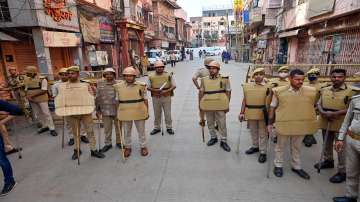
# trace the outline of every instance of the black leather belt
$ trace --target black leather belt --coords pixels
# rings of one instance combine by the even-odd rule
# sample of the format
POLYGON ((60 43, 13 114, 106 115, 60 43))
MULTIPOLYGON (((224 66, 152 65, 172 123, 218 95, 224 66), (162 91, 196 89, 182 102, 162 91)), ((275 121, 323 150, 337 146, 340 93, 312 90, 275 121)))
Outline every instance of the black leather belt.
POLYGON ((246 108, 253 109, 262 109, 266 107, 265 105, 246 105, 246 108))
POLYGON ((145 101, 143 100, 145 99, 140 99, 138 100, 120 100, 119 103, 126 104, 133 103, 137 103, 145 101))
POLYGON ((222 93, 226 93, 226 90, 219 90, 217 91, 205 91, 204 94, 215 94, 222 93))

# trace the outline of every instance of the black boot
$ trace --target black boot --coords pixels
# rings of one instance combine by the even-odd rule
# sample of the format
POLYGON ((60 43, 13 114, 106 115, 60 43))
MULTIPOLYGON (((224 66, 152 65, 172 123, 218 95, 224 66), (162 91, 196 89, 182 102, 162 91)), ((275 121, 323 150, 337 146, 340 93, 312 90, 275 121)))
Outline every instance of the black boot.
POLYGON ((306 147, 311 147, 313 144, 317 144, 316 140, 313 135, 306 135, 303 140, 303 142, 306 147))
MULTIPOLYGON (((74 152, 72 156, 72 160, 74 160, 78 159, 77 151, 78 150, 74 149, 74 152)), ((79 152, 79 156, 82 154, 81 149, 79 152)))
POLYGON ((91 155, 92 157, 101 158, 101 159, 106 157, 105 156, 103 153, 102 153, 96 150, 91 150, 91 155))
POLYGON ((356 198, 352 198, 344 196, 342 197, 334 197, 333 200, 335 202, 357 202, 357 199, 356 198))
POLYGON ((104 153, 111 149, 112 147, 111 143, 110 145, 105 145, 101 150, 102 153, 104 153))
POLYGON ((283 177, 283 168, 281 167, 274 167, 274 171, 273 172, 276 177, 283 177))
POLYGON ((70 138, 68 142, 69 147, 70 146, 74 145, 74 138, 70 138))
POLYGON ((81 136, 80 138, 83 143, 89 143, 89 141, 87 137, 85 136, 81 136))
POLYGON ((120 150, 122 147, 121 143, 116 143, 116 145, 120 150))
POLYGON ((218 139, 216 138, 212 138, 207 142, 207 146, 211 146, 217 143, 218 141, 218 139))
MULTIPOLYGON (((320 169, 327 169, 334 168, 334 160, 326 160, 320 163, 320 169)), ((316 163, 314 166, 314 168, 319 169, 319 163, 316 163)))
POLYGON ((260 154, 258 158, 258 162, 261 163, 265 163, 267 159, 267 158, 266 154, 260 154))
POLYGON ((41 128, 36 132, 39 134, 43 133, 50 130, 49 129, 48 127, 43 127, 45 128, 41 128))
POLYGON ((251 147, 249 149, 244 152, 248 155, 253 154, 259 152, 259 148, 251 147))
POLYGON ((162 131, 159 129, 153 129, 150 133, 150 135, 154 135, 162 131))
POLYGON ((291 170, 295 173, 297 174, 302 178, 308 180, 310 179, 310 176, 302 169, 296 169, 292 168, 291 170))
POLYGON ((175 133, 173 129, 169 128, 168 127, 167 132, 169 135, 174 135, 175 133))
POLYGON ((231 151, 231 149, 227 143, 228 142, 222 141, 220 142, 220 146, 224 151, 229 152, 231 151))
POLYGON ((58 136, 57 132, 54 130, 50 130, 50 134, 53 136, 58 136))
POLYGON ((335 184, 340 183, 341 183, 345 181, 346 181, 346 173, 339 172, 337 173, 328 180, 332 183, 337 183, 335 184))

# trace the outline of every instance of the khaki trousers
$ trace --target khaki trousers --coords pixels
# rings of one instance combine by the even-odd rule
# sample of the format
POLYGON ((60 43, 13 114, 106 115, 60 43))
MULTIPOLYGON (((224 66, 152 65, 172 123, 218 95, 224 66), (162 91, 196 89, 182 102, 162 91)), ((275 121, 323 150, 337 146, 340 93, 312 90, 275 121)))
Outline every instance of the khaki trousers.
POLYGON ((284 150, 286 145, 288 141, 289 138, 290 140, 290 144, 291 160, 291 164, 292 168, 297 169, 301 169, 300 153, 302 145, 302 141, 304 137, 305 136, 295 136, 291 135, 291 136, 282 135, 278 135, 277 138, 277 143, 275 147, 275 157, 274 161, 275 167, 283 167, 284 157, 284 150))
MULTIPOLYGON (((74 138, 74 135, 72 131, 72 127, 70 121, 69 123, 68 118, 65 117, 65 120, 66 128, 68 132, 68 137, 69 139, 74 138)), ((86 136, 86 131, 85 131, 83 122, 81 120, 80 125, 80 135, 82 136, 86 136)))
POLYGON ((347 136, 346 139, 346 150, 345 148, 346 156, 346 163, 347 161, 346 170, 346 196, 354 198, 358 198, 359 196, 360 173, 360 141, 352 139, 351 137, 347 136))
MULTIPOLYGON (((332 131, 329 131, 327 141, 325 144, 324 155, 324 159, 327 160, 332 160, 334 159, 333 154, 334 147, 333 149, 333 147, 335 139, 336 139, 337 133, 332 131)), ((346 162, 345 152, 343 151, 337 153, 338 159, 338 164, 337 166, 338 172, 345 173, 346 169, 345 168, 345 160, 346 162)), ((323 137, 324 141, 325 139, 326 130, 322 130, 323 137)))
POLYGON ((155 119, 154 122, 154 128, 157 129, 161 129, 162 113, 164 110, 166 128, 169 129, 173 128, 172 127, 171 110, 171 96, 163 97, 164 96, 160 97, 152 97, 154 112, 155 119))
POLYGON ((118 120, 117 120, 116 116, 104 116, 102 117, 104 125, 105 141, 105 145, 112 145, 112 131, 113 125, 115 125, 116 141, 117 145, 119 143, 121 143, 120 136, 120 130, 117 123, 118 120))
POLYGON ((127 148, 131 148, 131 144, 132 142, 131 138, 131 134, 133 122, 134 122, 135 125, 138 133, 138 136, 141 149, 142 148, 146 146, 145 126, 145 120, 136 120, 138 121, 122 121, 122 124, 124 128, 125 138, 124 136, 125 147, 127 148))
POLYGON ((48 107, 48 102, 39 102, 41 103, 30 102, 31 107, 33 110, 33 111, 37 118, 39 118, 40 122, 43 126, 45 126, 49 127, 50 130, 55 130, 55 128, 51 114, 48 107))
POLYGON ((258 148, 259 148, 260 152, 260 153, 264 154, 266 153, 268 137, 267 138, 266 128, 264 120, 248 120, 249 127, 250 129, 253 147, 258 148))
POLYGON ((217 123, 220 135, 220 139, 223 141, 225 141, 227 140, 227 136, 226 117, 226 113, 223 111, 206 111, 205 114, 209 131, 211 139, 212 138, 217 138, 216 130, 215 127, 215 123, 217 123))
POLYGON ((96 140, 93 129, 93 121, 91 113, 86 115, 82 115, 68 116, 67 119, 69 122, 71 126, 72 130, 72 134, 74 134, 75 146, 76 148, 76 145, 80 144, 80 142, 78 142, 79 138, 76 138, 77 131, 79 128, 81 124, 80 125, 81 121, 87 134, 87 136, 89 140, 89 145, 91 150, 96 150, 96 140))

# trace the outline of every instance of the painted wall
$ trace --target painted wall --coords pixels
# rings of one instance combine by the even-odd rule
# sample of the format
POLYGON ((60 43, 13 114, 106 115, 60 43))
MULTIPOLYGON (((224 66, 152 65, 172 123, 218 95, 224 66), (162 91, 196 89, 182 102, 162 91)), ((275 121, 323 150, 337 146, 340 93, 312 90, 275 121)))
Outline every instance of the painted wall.
POLYGON ((354 10, 360 9, 360 1, 358 0, 339 0, 341 1, 336 1, 335 4, 334 10, 332 13, 323 15, 319 17, 315 17, 311 19, 307 19, 308 13, 309 12, 307 12, 309 8, 308 2, 305 3, 297 6, 285 12, 282 24, 281 29, 284 30, 290 29, 296 27, 303 26, 311 22, 321 21, 328 18, 337 16, 346 13, 350 12, 354 10))
POLYGON ((91 3, 95 3, 97 6, 107 10, 111 10, 112 1, 110 0, 83 0, 88 2, 91 3))
POLYGON ((71 16, 71 20, 62 20, 57 22, 50 16, 45 14, 44 4, 44 0, 30 0, 26 1, 14 0, 8 0, 12 22, 0 23, 0 27, 32 27, 39 26, 69 31, 73 31, 78 32, 79 28, 77 17, 77 12, 75 0, 68 0, 65 6, 64 11, 70 11, 72 15, 71 16))

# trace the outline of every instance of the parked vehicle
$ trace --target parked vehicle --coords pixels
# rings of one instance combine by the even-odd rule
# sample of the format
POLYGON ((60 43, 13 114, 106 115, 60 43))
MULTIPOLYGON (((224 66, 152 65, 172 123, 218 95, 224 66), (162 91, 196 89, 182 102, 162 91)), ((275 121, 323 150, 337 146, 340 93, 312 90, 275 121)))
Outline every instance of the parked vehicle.
POLYGON ((154 50, 149 50, 151 51, 146 52, 147 58, 148 56, 149 65, 148 70, 154 70, 154 64, 157 60, 161 60, 161 58, 159 56, 158 52, 154 50))

